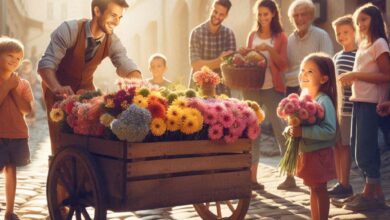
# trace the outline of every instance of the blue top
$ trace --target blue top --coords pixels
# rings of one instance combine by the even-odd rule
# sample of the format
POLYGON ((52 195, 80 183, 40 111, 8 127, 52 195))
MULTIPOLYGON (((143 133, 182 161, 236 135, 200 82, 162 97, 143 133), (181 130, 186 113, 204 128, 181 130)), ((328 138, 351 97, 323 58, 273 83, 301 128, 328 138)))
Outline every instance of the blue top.
POLYGON ((336 142, 336 113, 335 108, 331 100, 327 95, 323 93, 319 93, 315 98, 318 103, 322 105, 325 111, 325 116, 323 120, 318 124, 310 126, 302 126, 302 136, 301 140, 299 144, 299 148, 301 152, 309 152, 319 150, 325 148, 334 146, 336 142))

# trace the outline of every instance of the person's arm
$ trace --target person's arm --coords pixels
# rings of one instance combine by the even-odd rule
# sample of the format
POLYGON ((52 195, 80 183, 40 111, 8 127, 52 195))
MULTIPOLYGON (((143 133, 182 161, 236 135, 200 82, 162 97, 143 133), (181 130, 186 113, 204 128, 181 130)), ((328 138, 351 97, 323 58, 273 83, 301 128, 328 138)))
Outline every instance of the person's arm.
POLYGON ((123 78, 142 78, 142 75, 137 66, 127 55, 127 53, 126 49, 121 42, 118 37, 114 34, 112 36, 112 40, 111 45, 109 49, 109 56, 114 66, 116 67, 118 76, 122 77, 123 78))
POLYGON ((271 58, 280 71, 284 72, 285 71, 287 70, 288 66, 287 46, 287 38, 285 34, 284 33, 280 33, 279 37, 278 37, 280 41, 280 51, 278 51, 273 47, 269 46, 268 49, 271 58))
POLYGON ((66 95, 70 95, 74 94, 74 92, 70 86, 64 86, 59 83, 56 76, 55 77, 55 72, 51 69, 40 69, 39 72, 43 82, 49 89, 53 93, 62 96, 66 95))
POLYGON ((40 75, 43 82, 52 92, 59 95, 68 94, 73 94, 72 89, 68 86, 64 86, 59 83, 55 75, 55 72, 66 53, 67 49, 72 47, 75 43, 77 39, 78 27, 77 21, 63 22, 51 35, 51 40, 43 56, 38 64, 38 72, 40 75))
POLYGON ((12 74, 11 77, 3 82, 0 87, 0 104, 1 106, 5 98, 9 93, 11 90, 18 86, 19 82, 19 80, 16 74, 12 74))
POLYGON ((319 102, 323 107, 325 112, 325 116, 323 120, 318 124, 310 126, 303 126, 302 129, 302 137, 308 139, 319 140, 323 140, 325 141, 334 139, 336 134, 336 113, 334 107, 330 98, 325 96, 319 102))
POLYGON ((338 78, 342 85, 350 85, 354 82, 352 81, 358 80, 376 84, 389 83, 390 81, 390 57, 388 52, 384 52, 386 53, 383 53, 378 57, 376 61, 378 65, 379 69, 380 72, 376 73, 360 72, 349 72, 341 74, 338 78))
POLYGON ((33 99, 32 91, 30 86, 28 82, 20 79, 18 87, 12 89, 11 92, 12 98, 19 110, 23 115, 27 115, 28 114, 32 111, 33 99))
POLYGON ((205 60, 201 58, 201 47, 200 40, 196 31, 195 29, 191 34, 190 39, 190 54, 191 66, 194 72, 200 70, 203 66, 207 66, 211 69, 216 69, 220 68, 220 65, 223 57, 228 55, 232 53, 234 51, 226 51, 221 53, 219 57, 215 58, 216 59, 205 60))

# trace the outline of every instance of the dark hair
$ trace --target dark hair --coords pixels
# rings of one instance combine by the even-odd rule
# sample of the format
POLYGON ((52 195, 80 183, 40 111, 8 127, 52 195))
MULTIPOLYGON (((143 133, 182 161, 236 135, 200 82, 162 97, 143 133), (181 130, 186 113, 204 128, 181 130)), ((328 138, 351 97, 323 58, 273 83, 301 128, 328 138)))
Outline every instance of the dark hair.
MULTIPOLYGON (((282 24, 280 18, 280 10, 278 4, 272 0, 262 0, 258 1, 256 10, 255 11, 256 16, 258 12, 258 9, 261 7, 265 7, 269 9, 274 15, 274 16, 271 21, 271 25, 270 23, 272 35, 275 35, 280 33, 283 32, 282 24)), ((258 21, 258 17, 256 20, 256 30, 262 32, 262 28, 260 23, 258 21)))
MULTIPOLYGON (((387 41, 388 41, 386 24, 384 20, 381 12, 378 7, 374 5, 371 3, 367 3, 362 6, 355 11, 354 15, 354 19, 356 26, 357 24, 357 18, 360 13, 363 13, 371 17, 370 27, 369 29, 372 41, 371 43, 378 39, 379 38, 383 38, 387 41)), ((359 38, 361 38, 360 33, 359 34, 359 38)))
POLYGON ((315 63, 319 70, 321 74, 321 75, 328 76, 328 81, 320 86, 320 91, 324 93, 330 97, 335 108, 336 110, 337 108, 337 90, 336 83, 335 68, 334 63, 331 57, 328 55, 324 53, 311 53, 304 58, 301 65, 306 62, 311 61, 315 63))
POLYGON ((118 5, 124 8, 128 8, 129 6, 126 0, 92 0, 91 7, 92 15, 94 18, 94 8, 97 7, 98 7, 102 14, 105 10, 106 10, 109 3, 113 3, 118 5))
POLYGON ((336 19, 332 22, 332 25, 335 30, 336 28, 337 27, 343 25, 348 25, 352 26, 353 29, 355 29, 355 28, 352 16, 353 15, 350 14, 343 16, 336 19))
POLYGON ((230 9, 232 5, 233 4, 229 1, 231 0, 214 0, 214 5, 217 4, 218 4, 226 8, 227 10, 228 13, 230 9))
POLYGON ((163 61, 165 67, 167 63, 167 59, 166 56, 160 53, 154 53, 156 54, 152 54, 149 59, 149 63, 150 65, 152 61, 155 60, 159 59, 163 61))

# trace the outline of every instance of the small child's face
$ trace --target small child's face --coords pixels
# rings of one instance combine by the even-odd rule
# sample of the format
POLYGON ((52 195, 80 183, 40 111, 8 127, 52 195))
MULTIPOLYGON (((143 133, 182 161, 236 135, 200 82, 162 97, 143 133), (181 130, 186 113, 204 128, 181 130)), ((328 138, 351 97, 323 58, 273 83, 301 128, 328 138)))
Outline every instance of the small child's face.
POLYGON ((23 52, 4 52, 0 54, 0 70, 3 72, 13 72, 19 67, 20 63, 23 58, 23 52))
POLYGON ((327 76, 321 74, 321 73, 317 65, 312 61, 308 60, 301 65, 301 69, 299 75, 299 80, 300 86, 303 90, 305 88, 309 90, 315 89, 319 90, 320 86, 325 83, 327 82, 328 78, 327 76))
POLYGON ((151 61, 149 69, 152 74, 154 78, 163 76, 166 70, 166 66, 163 60, 156 58, 158 59, 154 59, 151 61))
POLYGON ((354 28, 351 25, 345 24, 341 25, 336 26, 335 30, 336 38, 337 42, 344 47, 355 44, 355 32, 354 28))

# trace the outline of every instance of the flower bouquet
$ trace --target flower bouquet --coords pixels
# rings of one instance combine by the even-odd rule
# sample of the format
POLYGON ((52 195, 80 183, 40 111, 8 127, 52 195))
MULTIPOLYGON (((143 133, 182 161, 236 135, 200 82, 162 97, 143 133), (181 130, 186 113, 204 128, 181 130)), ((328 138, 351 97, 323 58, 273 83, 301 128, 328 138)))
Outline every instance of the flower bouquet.
MULTIPOLYGON (((277 108, 277 113, 279 117, 287 121, 289 126, 295 127, 313 125, 320 122, 324 117, 325 113, 323 107, 318 103, 313 100, 310 96, 306 95, 300 98, 296 93, 291 94, 280 102, 277 108)), ((287 137, 286 146, 287 144, 287 149, 282 159, 279 164, 281 174, 294 174, 296 169, 297 159, 299 148, 300 137, 292 137, 287 130, 283 133, 287 137)))
MULTIPOLYGON (((193 90, 177 92, 164 88, 150 87, 143 83, 129 83, 121 85, 117 92, 108 94, 92 95, 81 94, 70 96, 63 100, 56 103, 51 112, 51 120, 65 124, 69 127, 72 133, 83 135, 94 136, 130 142, 148 142, 194 140, 223 140, 229 144, 240 138, 254 139, 260 134, 259 125, 264 120, 264 114, 261 108, 254 102, 248 101, 246 102, 224 96, 216 96, 212 98, 201 97, 193 90)), ((205 71, 195 75, 198 84, 219 84, 219 77, 205 71)))
POLYGON ((203 96, 208 97, 214 97, 216 94, 216 87, 221 81, 219 75, 206 66, 203 66, 200 71, 195 72, 193 75, 193 80, 196 84, 196 85, 200 87, 201 93, 203 96))
POLYGON ((265 57, 262 53, 252 50, 251 51, 239 53, 239 52, 233 54, 224 58, 224 60, 221 65, 222 74, 224 79, 224 83, 230 88, 237 89, 257 89, 261 88, 264 82, 266 67, 267 69, 267 61, 265 57))

